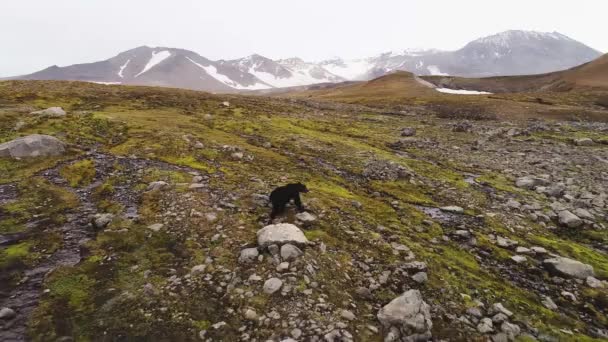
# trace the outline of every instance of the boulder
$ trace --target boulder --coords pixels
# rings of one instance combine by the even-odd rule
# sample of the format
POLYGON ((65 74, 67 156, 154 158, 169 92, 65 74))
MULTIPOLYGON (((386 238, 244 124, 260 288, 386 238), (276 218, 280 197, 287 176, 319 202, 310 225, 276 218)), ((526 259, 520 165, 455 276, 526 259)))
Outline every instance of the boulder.
POLYGON ((273 294, 279 290, 282 286, 283 282, 278 278, 270 278, 264 283, 263 288, 263 292, 267 294, 273 294))
POLYGON ((576 228, 580 227, 583 223, 583 222, 579 217, 575 215, 571 212, 567 210, 562 210, 564 211, 559 212, 558 217, 560 225, 570 228, 576 228))
POLYGON ((408 290, 400 296, 396 298, 379 310, 377 317, 384 327, 388 329, 392 327, 398 328, 402 336, 409 336, 414 340, 422 340, 431 338, 431 332, 432 324, 430 312, 430 307, 423 299, 419 290, 408 290))
POLYGON ((47 135, 34 134, 0 144, 0 157, 23 158, 39 157, 58 156, 65 153, 65 144, 57 138, 47 135))
POLYGON ((288 243, 296 245, 306 245, 308 241, 305 235, 299 228, 292 224, 286 223, 277 224, 269 225, 261 229, 257 233, 257 241, 260 248, 265 248, 273 244, 281 246, 288 243))
POLYGON ((32 115, 36 115, 52 117, 62 117, 66 115, 66 112, 60 107, 50 107, 48 108, 43 110, 31 112, 30 114, 32 115))
POLYGON ((543 260, 543 265, 551 272, 560 276, 582 279, 583 280, 590 276, 595 276, 594 271, 592 266, 587 264, 582 263, 576 260, 564 257, 558 257, 554 258, 543 260))
POLYGON ((256 261, 259 255, 259 252, 257 248, 248 248, 241 250, 240 255, 238 259, 239 263, 248 264, 246 263, 251 263, 256 261))
POLYGON ((291 244, 286 244, 281 247, 280 251, 281 259, 287 261, 291 261, 296 259, 302 255, 303 253, 299 248, 291 244))

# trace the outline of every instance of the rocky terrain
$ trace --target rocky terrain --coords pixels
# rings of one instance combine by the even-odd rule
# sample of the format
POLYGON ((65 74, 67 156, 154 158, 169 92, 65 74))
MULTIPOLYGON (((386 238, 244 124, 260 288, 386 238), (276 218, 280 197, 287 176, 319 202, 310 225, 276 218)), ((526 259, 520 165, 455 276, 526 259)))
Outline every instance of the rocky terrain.
POLYGON ((600 121, 568 121, 530 111, 511 119, 492 115, 468 115, 452 101, 451 116, 430 101, 396 107, 338 103, 319 103, 312 100, 218 95, 181 90, 65 82, 8 81, 0 83, 0 341, 104 341, 127 340, 182 341, 599 341, 608 339, 608 123, 600 121), (277 186, 303 181, 311 191, 302 195, 307 212, 298 214, 292 207, 275 225, 268 225, 268 193, 277 186))

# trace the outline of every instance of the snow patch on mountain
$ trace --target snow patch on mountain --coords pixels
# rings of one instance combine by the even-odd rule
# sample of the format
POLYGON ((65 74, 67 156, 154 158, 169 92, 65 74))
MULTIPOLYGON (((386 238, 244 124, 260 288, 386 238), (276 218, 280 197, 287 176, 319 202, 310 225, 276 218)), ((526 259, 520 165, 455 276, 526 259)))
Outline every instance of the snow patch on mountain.
POLYGON ((369 61, 369 59, 359 59, 346 61, 339 59, 334 60, 321 62, 321 66, 331 73, 338 76, 348 80, 352 80, 365 79, 368 71, 374 67, 374 64, 369 61))
POLYGON ((159 52, 152 51, 152 55, 150 59, 142 71, 138 73, 138 74, 134 76, 137 77, 142 74, 149 70, 166 59, 171 56, 171 52, 167 51, 168 50, 164 50, 159 52))
POLYGON ((482 91, 469 90, 459 89, 439 88, 435 88, 435 90, 439 91, 439 92, 452 94, 467 95, 476 95, 491 94, 493 93, 482 91))
POLYGON ((427 69, 431 75, 448 76, 448 74, 446 73, 441 72, 441 71, 438 66, 434 65, 430 65, 426 67, 428 68, 427 69))
POLYGON ((131 60, 132 59, 128 59, 125 63, 125 64, 122 65, 119 70, 118 73, 117 73, 120 78, 124 78, 123 73, 124 70, 128 65, 131 60))
POLYGON ((271 88, 264 84, 258 83, 252 84, 254 85, 244 86, 232 80, 227 76, 218 72, 217 68, 213 65, 205 66, 201 64, 196 62, 190 58, 186 57, 189 61, 205 71, 208 75, 221 82, 233 88, 241 90, 251 90, 266 89, 271 88))
POLYGON ((501 47, 509 47, 515 40, 541 40, 545 39, 562 40, 566 40, 571 41, 572 39, 564 35, 557 32, 541 32, 533 31, 513 30, 509 30, 497 34, 481 38, 474 41, 471 43, 489 44, 501 47))

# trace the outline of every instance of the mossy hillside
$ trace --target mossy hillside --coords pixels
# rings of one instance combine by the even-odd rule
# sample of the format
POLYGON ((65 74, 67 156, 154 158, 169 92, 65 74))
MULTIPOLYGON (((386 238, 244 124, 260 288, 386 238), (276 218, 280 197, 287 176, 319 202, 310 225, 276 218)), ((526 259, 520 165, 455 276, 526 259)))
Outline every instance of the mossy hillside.
MULTIPOLYGON (((438 125, 421 124, 409 117, 374 115, 377 120, 370 120, 371 114, 326 110, 322 113, 275 99, 230 97, 231 107, 223 108, 220 97, 192 94, 193 99, 169 99, 166 90, 137 97, 140 90, 104 88, 103 97, 74 102, 68 98, 60 100, 75 107, 87 108, 96 102, 95 116, 110 121, 124 122, 127 129, 122 141, 101 140, 100 148, 126 157, 133 155, 191 167, 209 175, 211 189, 218 194, 233 194, 240 210, 219 212, 219 222, 210 224, 198 217, 179 222, 169 221, 166 227, 176 231, 152 233, 146 226, 163 218, 167 203, 178 201, 185 194, 193 197, 193 208, 201 212, 213 209, 203 205, 210 200, 204 193, 178 189, 177 184, 190 182, 189 173, 147 170, 134 187, 141 192, 149 181, 165 180, 174 187, 167 192, 145 194, 138 205, 141 222, 134 224, 120 220, 114 222, 91 243, 91 257, 68 273, 65 278, 82 280, 83 286, 73 281, 48 280, 52 295, 44 298, 33 325, 33 335, 42 339, 71 333, 86 341, 106 332, 110 337, 125 334, 142 338, 162 337, 189 340, 200 330, 222 319, 237 327, 245 323, 238 317, 217 317, 222 307, 235 304, 214 295, 215 288, 200 287, 192 293, 177 292, 166 312, 158 311, 163 298, 143 294, 142 287, 149 282, 157 289, 167 286, 173 271, 183 275, 210 256, 217 260, 209 269, 235 268, 239 248, 254 241, 260 218, 266 218, 267 208, 250 206, 249 198, 255 193, 267 193, 275 186, 291 181, 304 181, 312 191, 304 196, 305 203, 320 220, 305 233, 311 240, 326 243, 332 253, 323 254, 312 252, 320 266, 319 280, 336 299, 327 299, 338 308, 346 297, 356 298, 354 290, 342 275, 347 273, 354 280, 365 279, 354 265, 368 258, 381 261, 384 268, 404 262, 385 241, 390 237, 410 247, 421 261, 429 264, 429 282, 422 290, 427 301, 434 303, 452 302, 464 310, 468 304, 459 294, 467 294, 488 304, 500 301, 522 318, 529 317, 531 323, 544 331, 582 327, 576 316, 560 319, 543 307, 538 296, 503 278, 469 251, 454 242, 434 244, 430 241, 450 232, 434 221, 429 227, 424 221, 432 220, 412 205, 433 206, 459 204, 476 214, 491 211, 492 201, 481 188, 465 183, 463 173, 471 168, 419 147, 407 148, 408 155, 399 155, 386 144, 399 140, 399 127, 416 126, 421 136, 444 144, 448 139, 438 125), (411 168, 417 174, 413 181, 367 181, 361 175, 365 161, 377 157, 394 161, 411 168), (254 158, 235 159, 223 145, 233 145, 254 158), (227 236, 211 242, 216 224, 228 227, 227 236), (183 139, 185 135, 202 142, 205 148, 198 149, 183 139), (65 293, 64 287, 74 287, 75 299, 65 293), (135 308, 128 312, 121 307, 135 308)), ((483 236, 492 232, 520 241, 522 245, 541 244, 534 239, 546 233, 535 227, 530 231, 515 231, 486 219, 482 227, 474 227, 480 246, 491 251, 489 260, 502 263, 513 253, 497 247, 483 236)), ((606 260, 601 254, 589 254, 580 242, 563 239, 563 245, 556 249, 547 241, 544 245, 561 254, 569 247, 580 252, 568 254, 597 265, 606 260)), ((97 203, 111 199, 122 179, 108 178, 98 188, 97 203)), ((510 178, 496 176, 488 180, 488 187, 529 197, 529 192, 517 193, 510 178)), ((273 297, 260 296, 248 302, 260 312, 278 304, 273 297)), ((378 295, 387 302, 398 295, 398 291, 386 290, 378 295)), ((362 305, 358 317, 372 317, 376 314, 362 305)), ((454 144, 469 143, 470 137, 462 134, 454 144)), ((40 130, 52 130, 51 125, 41 125, 40 130)), ((294 219, 291 211, 287 219, 294 219)))

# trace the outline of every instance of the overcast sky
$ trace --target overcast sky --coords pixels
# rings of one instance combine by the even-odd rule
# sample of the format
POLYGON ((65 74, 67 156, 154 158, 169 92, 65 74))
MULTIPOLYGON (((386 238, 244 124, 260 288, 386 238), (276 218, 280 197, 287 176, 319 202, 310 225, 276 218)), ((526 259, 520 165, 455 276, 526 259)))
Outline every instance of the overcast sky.
POLYGON ((560 32, 603 52, 608 52, 608 0, 602 0, 398 0, 309 0, 299 1, 277 0, 221 0, 215 1, 175 0, 0 0, 0 76, 10 76, 32 72, 54 64, 61 66, 107 59, 122 51, 142 45, 176 47, 192 50, 210 59, 232 59, 256 53, 272 58, 299 57, 309 60, 318 60, 336 56, 350 58, 374 55, 384 51, 420 48, 458 49, 472 39, 510 29, 518 29, 560 32))

